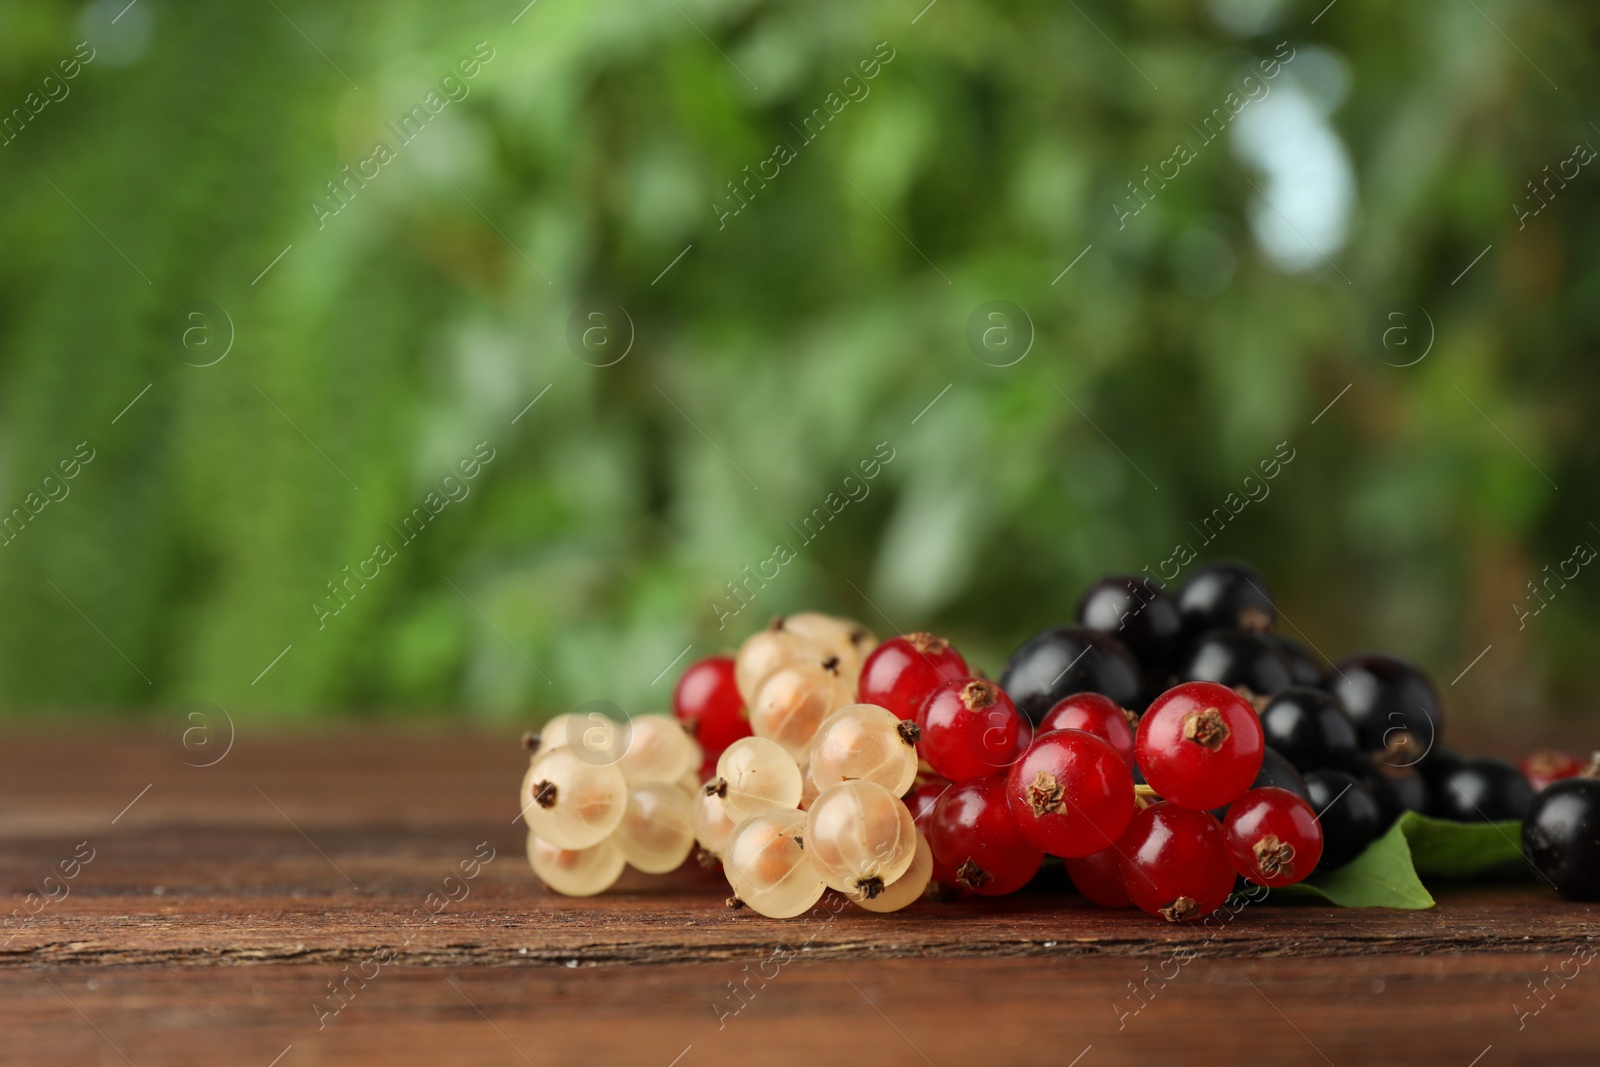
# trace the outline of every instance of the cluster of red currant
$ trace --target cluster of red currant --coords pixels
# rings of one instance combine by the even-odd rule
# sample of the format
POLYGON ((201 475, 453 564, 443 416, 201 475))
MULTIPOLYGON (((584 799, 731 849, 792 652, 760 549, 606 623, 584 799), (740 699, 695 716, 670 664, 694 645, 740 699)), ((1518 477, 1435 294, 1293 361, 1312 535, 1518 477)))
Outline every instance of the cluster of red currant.
POLYGON ((1092 585, 1079 604, 1076 624, 1045 630, 1019 647, 995 684, 980 675, 942 638, 914 632, 881 643, 855 622, 808 611, 776 620, 736 652, 696 662, 680 678, 674 698, 676 720, 644 715, 625 727, 551 720, 522 786, 531 861, 543 880, 563 893, 598 893, 629 864, 647 872, 672 869, 699 843, 702 864, 722 866, 738 904, 777 918, 803 914, 830 886, 869 910, 894 911, 925 895, 1002 895, 1028 884, 1048 855, 1061 858, 1074 885, 1091 901, 1109 907, 1136 906, 1170 921, 1202 919, 1224 903, 1240 879, 1277 888, 1353 858, 1406 810, 1465 822, 1524 817, 1528 857, 1565 894, 1600 894, 1600 767, 1580 777, 1578 761, 1542 754, 1523 772, 1502 760, 1465 758, 1438 744, 1441 722, 1438 692, 1419 668, 1389 656, 1365 653, 1327 668, 1299 643, 1271 631, 1277 614, 1260 573, 1243 563, 1221 562, 1198 568, 1174 596, 1146 578, 1115 576, 1092 585))

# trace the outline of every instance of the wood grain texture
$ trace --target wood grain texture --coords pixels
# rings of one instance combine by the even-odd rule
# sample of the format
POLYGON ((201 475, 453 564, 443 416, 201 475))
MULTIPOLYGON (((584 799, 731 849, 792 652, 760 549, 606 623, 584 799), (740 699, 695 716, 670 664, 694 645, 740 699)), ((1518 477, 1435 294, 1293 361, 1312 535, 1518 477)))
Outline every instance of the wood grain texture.
POLYGON ((0 921, 0 1062, 233 1063, 313 1063, 671 1063, 834 1063, 846 1056, 874 1064, 1049 1063, 1263 1063, 1446 1063, 1594 1062, 1600 1055, 1600 965, 1571 962, 1597 950, 1596 908, 1559 901, 1535 882, 1437 887, 1441 907, 1427 912, 1351 911, 1268 899, 1214 931, 1084 906, 1054 878, 1008 900, 921 905, 887 918, 847 907, 784 923, 725 909, 720 879, 694 870, 663 878, 630 877, 623 890, 586 902, 546 894, 527 870, 513 797, 524 759, 511 740, 388 736, 259 741, 243 735, 215 767, 191 768, 163 743, 134 737, 77 743, 41 738, 0 741, 0 888, 25 917, 0 921), (495 852, 468 880, 461 863, 495 852), (60 867, 92 851, 69 880, 60 867))

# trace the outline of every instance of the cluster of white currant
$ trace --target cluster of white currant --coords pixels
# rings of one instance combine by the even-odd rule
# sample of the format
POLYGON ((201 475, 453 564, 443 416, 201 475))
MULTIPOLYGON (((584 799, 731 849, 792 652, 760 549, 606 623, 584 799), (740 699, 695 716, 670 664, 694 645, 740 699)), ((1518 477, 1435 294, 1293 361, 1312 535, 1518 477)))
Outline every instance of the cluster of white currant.
POLYGON ((708 864, 719 859, 735 895, 729 902, 777 919, 801 915, 831 887, 868 910, 891 913, 921 898, 932 876, 932 853, 902 799, 918 775, 917 727, 882 707, 855 702, 862 663, 877 643, 870 631, 851 621, 808 611, 782 619, 743 642, 735 662, 735 679, 754 733, 723 750, 710 781, 699 785, 699 748, 669 716, 643 716, 620 728, 607 720, 560 716, 545 726, 522 786, 521 801, 529 824, 529 864, 548 886, 567 895, 592 895, 611 886, 627 864, 651 874, 681 865, 697 840, 708 864))
POLYGON ((645 873, 664 873, 678 868, 693 849, 697 834, 692 820, 699 788, 700 748, 672 716, 655 714, 638 716, 623 725, 601 715, 565 714, 552 719, 529 745, 534 749, 519 795, 528 829, 527 854, 532 869, 547 886, 568 896, 592 896, 612 886, 628 864, 645 873))
POLYGON ((719 758, 715 776, 704 788, 703 811, 720 813, 722 827, 702 819, 703 847, 719 857, 735 895, 730 904, 743 904, 768 917, 787 918, 807 912, 830 887, 871 911, 890 912, 908 906, 922 895, 932 875, 932 854, 901 798, 917 775, 916 728, 880 706, 856 703, 861 667, 877 640, 858 622, 806 611, 779 620, 743 642, 735 662, 736 685, 748 709, 753 736, 733 743, 719 758))

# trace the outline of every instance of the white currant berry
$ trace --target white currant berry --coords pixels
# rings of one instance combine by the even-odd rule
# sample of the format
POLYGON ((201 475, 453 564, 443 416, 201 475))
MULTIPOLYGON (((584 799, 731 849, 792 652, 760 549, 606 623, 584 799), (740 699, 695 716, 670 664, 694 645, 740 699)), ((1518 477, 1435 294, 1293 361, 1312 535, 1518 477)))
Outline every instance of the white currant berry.
POLYGON ((806 814, 805 846, 825 884, 848 894, 874 896, 904 874, 916 856, 916 831, 910 812, 900 800, 876 782, 849 781, 823 790, 806 814))
POLYGON ((662 714, 649 714, 635 717, 624 727, 626 746, 618 763, 630 785, 673 781, 699 766, 702 757, 698 746, 674 717, 662 714))
POLYGON ((544 884, 554 891, 570 896, 593 896, 611 887, 621 875, 625 865, 624 857, 612 840, 607 839, 587 848, 571 850, 558 848, 529 831, 527 838, 527 856, 531 868, 544 884))
POLYGON ((628 864, 645 873, 658 874, 669 872, 682 865, 694 846, 696 835, 691 821, 692 797, 679 786, 671 783, 648 783, 631 788, 623 819, 610 839, 615 843, 628 864))
POLYGON ((896 796, 902 796, 912 785, 916 777, 918 728, 913 722, 902 720, 885 708, 870 704, 853 704, 835 712, 824 721, 812 741, 809 762, 810 775, 818 788, 824 789, 848 780, 866 780, 879 784, 896 796))
POLYGON ((774 808, 745 820, 736 828, 724 861, 724 870, 738 900, 764 916, 775 918, 794 917, 810 909, 820 898, 825 888, 803 845, 804 815, 796 810, 774 808))
POLYGON ((832 712, 856 702, 855 684, 842 675, 837 657, 830 656, 825 660, 794 663, 779 669, 763 683, 749 711, 753 735, 778 742, 798 764, 808 759, 811 742, 821 724, 832 712))
POLYGON ((740 821, 772 807, 795 809, 803 792, 803 781, 799 767, 787 752, 775 742, 756 736, 741 739, 728 747, 718 759, 716 778, 703 788, 722 797, 729 815, 740 821))
POLYGON ((735 679, 737 688, 747 707, 751 706, 763 682, 775 672, 788 664, 801 661, 820 661, 828 656, 819 645, 807 638, 784 628, 783 619, 775 619, 770 627, 751 636, 741 645, 735 662, 735 679))
POLYGON ((916 850, 911 866, 901 875, 875 896, 869 896, 865 890, 858 890, 850 896, 854 902, 867 910, 883 913, 898 911, 915 902, 923 896, 931 880, 933 865, 931 849, 924 835, 919 830, 916 834, 916 850))
POLYGON ((612 833, 621 821, 627 805, 628 787, 621 770, 615 764, 592 764, 574 749, 559 748, 535 756, 528 770, 521 800, 523 815, 532 831, 556 847, 568 849, 582 849, 597 844, 612 833))
POLYGON ((839 656, 845 672, 854 679, 858 677, 866 657, 877 645, 877 639, 865 626, 851 619, 814 612, 799 612, 782 619, 784 629, 791 633, 798 634, 830 654, 839 656))
POLYGON ((739 821, 728 812, 725 800, 717 791, 709 791, 697 786, 693 799, 691 818, 699 846, 719 859, 725 855, 739 821))
POLYGON ((798 806, 802 811, 808 810, 821 791, 810 773, 809 768, 802 769, 803 787, 801 796, 798 802, 798 806))
POLYGON ((586 762, 593 764, 615 763, 621 759, 630 737, 629 726, 597 711, 565 713, 552 718, 541 731, 535 756, 559 749, 570 749, 579 752, 586 762))

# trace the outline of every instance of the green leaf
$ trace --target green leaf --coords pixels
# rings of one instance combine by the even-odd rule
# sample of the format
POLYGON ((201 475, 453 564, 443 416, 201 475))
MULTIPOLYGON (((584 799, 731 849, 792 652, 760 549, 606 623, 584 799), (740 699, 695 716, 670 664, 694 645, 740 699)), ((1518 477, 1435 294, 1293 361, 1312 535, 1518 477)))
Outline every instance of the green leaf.
POLYGON ((1431 818, 1407 811, 1397 823, 1408 840, 1414 868, 1423 875, 1456 877, 1496 872, 1519 864, 1523 859, 1520 845, 1522 825, 1515 821, 1492 823, 1463 823, 1431 818))
POLYGON ((1315 896, 1344 907, 1381 907, 1416 910, 1432 907, 1435 902, 1418 875, 1458 877, 1500 871, 1521 861, 1520 826, 1517 822, 1465 823, 1430 818, 1408 811, 1383 835, 1352 861, 1337 869, 1321 873, 1290 889, 1289 896, 1315 896))

